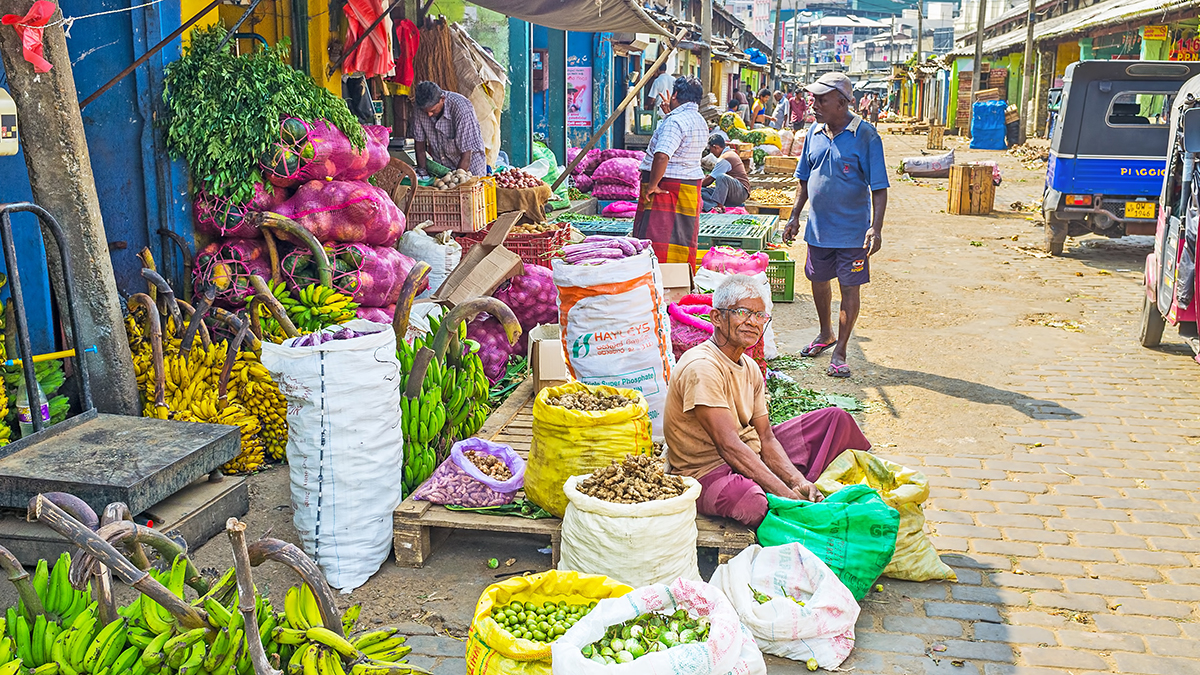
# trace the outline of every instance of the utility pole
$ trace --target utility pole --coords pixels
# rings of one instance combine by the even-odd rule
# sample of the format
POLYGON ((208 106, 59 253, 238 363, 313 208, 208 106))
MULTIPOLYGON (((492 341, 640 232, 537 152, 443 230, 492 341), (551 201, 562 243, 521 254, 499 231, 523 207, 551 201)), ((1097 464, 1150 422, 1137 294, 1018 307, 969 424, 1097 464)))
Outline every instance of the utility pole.
POLYGON ((805 84, 811 83, 811 67, 813 58, 812 53, 812 39, 811 28, 807 31, 806 63, 805 61, 805 84))
MULTIPOLYGON (((774 88, 776 77, 781 41, 781 22, 782 0, 776 0, 775 9, 775 18, 773 36, 771 65, 769 75, 769 79, 772 88, 774 88)), ((703 2, 712 0, 701 0, 703 2)))
MULTIPOLYGON (((132 359, 124 327, 121 301, 117 289, 82 121, 72 67, 61 22, 61 10, 55 10, 51 23, 43 32, 44 57, 53 65, 49 73, 38 74, 22 56, 22 41, 14 29, 0 30, 0 58, 20 116, 23 151, 35 202, 52 214, 63 226, 77 293, 70 301, 78 310, 82 344, 97 346, 95 356, 77 355, 75 359, 86 359, 91 382, 103 383, 93 391, 95 405, 99 412, 137 416, 141 411, 132 359)), ((60 303, 65 302, 62 263, 56 246, 45 246, 52 285, 60 303)), ((0 14, 24 15, 29 9, 29 0, 0 0, 0 14)))
POLYGON ((1034 37, 1036 14, 1036 0, 1029 0, 1027 34, 1023 65, 1024 73, 1021 90, 1019 113, 1022 119, 1019 126, 1018 143, 1025 144, 1033 118, 1029 104, 1035 80, 1034 57, 1034 37))
POLYGON ((917 18, 916 39, 916 62, 919 64, 923 62, 922 53, 923 31, 923 14, 924 0, 918 0, 917 7, 918 14, 917 18))
POLYGON ((705 94, 712 92, 712 31, 713 13, 711 0, 701 0, 701 39, 703 43, 700 56, 700 78, 705 94))
POLYGON ((973 107, 975 94, 980 90, 984 35, 987 7, 987 0, 978 0, 979 3, 976 36, 975 52, 972 78, 971 97, 969 103, 973 115, 973 107))
POLYGON ((797 74, 799 69, 798 66, 799 61, 798 52, 800 24, 799 17, 799 0, 797 0, 795 9, 792 20, 793 26, 793 52, 792 71, 793 75, 797 74))
POLYGON ((895 52, 895 40, 894 40, 896 28, 896 18, 894 14, 891 23, 891 29, 889 37, 889 48, 888 52, 889 72, 895 64, 896 59, 895 52))

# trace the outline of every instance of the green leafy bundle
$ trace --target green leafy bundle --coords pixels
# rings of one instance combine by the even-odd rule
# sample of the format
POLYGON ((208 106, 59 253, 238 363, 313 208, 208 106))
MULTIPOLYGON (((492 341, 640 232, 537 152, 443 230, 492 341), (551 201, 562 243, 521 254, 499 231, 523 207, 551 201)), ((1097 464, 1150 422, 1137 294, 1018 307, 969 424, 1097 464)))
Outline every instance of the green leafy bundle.
POLYGON ((801 387, 798 383, 781 377, 768 377, 765 384, 768 401, 769 420, 772 425, 778 424, 808 412, 828 407, 835 406, 851 412, 862 410, 861 404, 855 397, 825 393, 801 387))
POLYGON ((288 116, 310 121, 325 119, 343 132, 357 148, 365 147, 364 131, 343 100, 315 83, 310 77, 288 65, 289 41, 283 39, 276 47, 259 49, 247 55, 233 55, 230 44, 217 48, 226 31, 219 25, 192 30, 190 46, 183 57, 167 66, 163 98, 167 108, 163 120, 170 154, 188 161, 196 187, 243 204, 254 196, 254 184, 264 182, 258 168, 258 160, 280 136, 280 120, 288 116))

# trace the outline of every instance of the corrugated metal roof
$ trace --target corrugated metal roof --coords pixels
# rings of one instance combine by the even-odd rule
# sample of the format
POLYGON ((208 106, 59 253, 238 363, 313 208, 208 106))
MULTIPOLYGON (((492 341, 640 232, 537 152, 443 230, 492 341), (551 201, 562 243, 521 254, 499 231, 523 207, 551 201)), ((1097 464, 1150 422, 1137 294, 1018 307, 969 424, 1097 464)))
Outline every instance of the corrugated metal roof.
MULTIPOLYGON (((1064 14, 1036 24, 1034 32, 1035 43, 1067 35, 1083 30, 1166 13, 1200 8, 1200 0, 1181 0, 1164 2, 1160 0, 1106 0, 1092 6, 1064 14)), ((983 54, 991 54, 1025 43, 1028 28, 1023 26, 1013 31, 986 39, 983 46, 983 54)), ((975 51, 974 45, 957 48, 948 53, 947 57, 973 56, 975 51)))

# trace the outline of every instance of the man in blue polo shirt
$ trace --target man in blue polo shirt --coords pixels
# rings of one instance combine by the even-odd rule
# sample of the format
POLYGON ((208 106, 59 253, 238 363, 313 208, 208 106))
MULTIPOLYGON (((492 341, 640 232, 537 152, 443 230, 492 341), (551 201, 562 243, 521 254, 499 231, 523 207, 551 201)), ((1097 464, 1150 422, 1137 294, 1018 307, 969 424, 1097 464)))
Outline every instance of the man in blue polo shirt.
POLYGON ((827 374, 834 377, 849 377, 851 373, 847 362, 847 345, 860 308, 860 286, 869 281, 869 256, 880 250, 889 183, 881 139, 876 129, 851 110, 852 85, 844 73, 826 73, 805 89, 814 95, 812 109, 816 121, 809 129, 795 175, 800 181, 795 204, 784 234, 784 241, 792 241, 799 232, 799 215, 805 204, 811 202, 804 239, 808 249, 805 272, 810 281, 820 324, 820 333, 800 354, 812 357, 833 346, 827 374), (838 332, 833 332, 831 320, 832 291, 831 280, 838 278, 841 296, 838 332))

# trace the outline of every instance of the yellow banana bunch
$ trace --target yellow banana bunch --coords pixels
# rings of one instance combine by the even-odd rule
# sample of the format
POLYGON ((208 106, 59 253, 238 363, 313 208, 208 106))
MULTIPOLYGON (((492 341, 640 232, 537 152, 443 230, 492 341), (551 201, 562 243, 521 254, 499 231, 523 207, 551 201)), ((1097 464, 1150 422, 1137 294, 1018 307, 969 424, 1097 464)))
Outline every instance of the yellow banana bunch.
POLYGON ((252 413, 257 417, 261 425, 260 438, 268 455, 275 460, 285 459, 288 432, 287 421, 287 402, 268 371, 258 360, 258 356, 251 352, 240 352, 233 368, 230 383, 230 388, 237 387, 237 399, 252 413))

